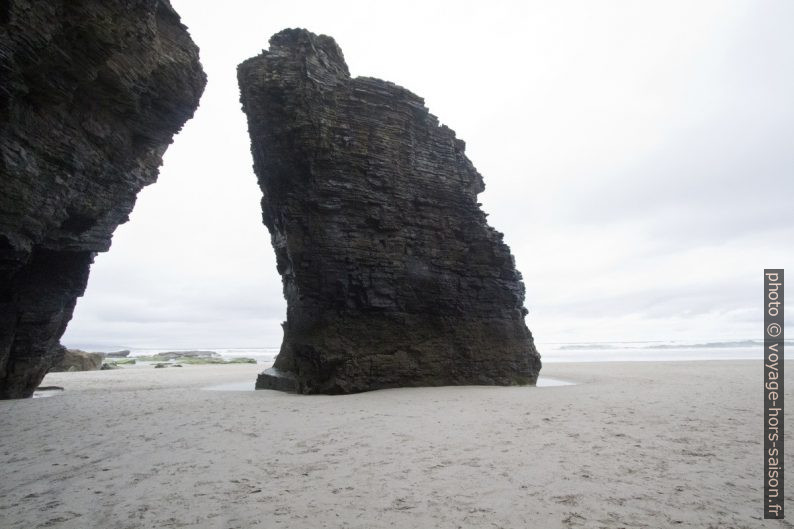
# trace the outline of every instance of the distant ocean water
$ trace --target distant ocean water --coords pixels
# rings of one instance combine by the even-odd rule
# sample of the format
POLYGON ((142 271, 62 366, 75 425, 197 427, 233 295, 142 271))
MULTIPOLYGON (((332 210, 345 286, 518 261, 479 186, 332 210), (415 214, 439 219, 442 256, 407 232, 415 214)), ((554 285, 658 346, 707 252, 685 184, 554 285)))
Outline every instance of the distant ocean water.
MULTIPOLYGON (((544 363, 567 362, 614 361, 673 361, 763 359, 763 340, 740 340, 738 341, 657 341, 611 342, 563 343, 535 343, 544 363)), ((791 346, 793 341, 785 340, 785 346, 791 346)))
MULTIPOLYGON (((254 359, 260 364, 271 366, 280 348, 206 348, 197 347, 188 349, 184 348, 130 349, 130 358, 141 356, 150 356, 162 352, 185 351, 212 351, 218 353, 224 358, 228 359, 245 357, 254 359)), ((111 352, 112 348, 106 350, 111 352)))
MULTIPOLYGON (((759 340, 741 340, 739 341, 647 341, 625 342, 597 342, 535 343, 544 363, 608 361, 682 361, 705 360, 759 359, 763 358, 763 342, 759 340)), ((186 350, 209 350, 217 352, 226 358, 247 357, 256 359, 258 364, 270 366, 278 353, 279 347, 251 348, 197 348, 188 349, 175 349, 171 348, 153 349, 130 349, 131 357, 154 354, 160 352, 186 350)), ((120 348, 108 347, 94 350, 112 351, 120 348)), ((793 340, 786 340, 785 344, 790 347, 794 344, 793 340)))

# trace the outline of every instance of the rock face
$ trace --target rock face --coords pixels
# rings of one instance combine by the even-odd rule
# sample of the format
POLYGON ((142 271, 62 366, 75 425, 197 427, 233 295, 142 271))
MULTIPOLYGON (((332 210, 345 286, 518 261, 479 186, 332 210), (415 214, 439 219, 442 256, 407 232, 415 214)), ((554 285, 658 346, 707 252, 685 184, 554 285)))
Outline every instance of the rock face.
POLYGON ((155 181, 164 153, 173 136, 194 113, 206 82, 196 47, 167 0, 77 0, 66 2, 15 0, 0 7, 0 229, 0 398, 29 397, 51 365, 59 349, 58 341, 72 315, 77 297, 83 294, 94 254, 108 249, 114 229, 127 220, 140 188, 155 181))
POLYGON ((55 355, 53 364, 49 371, 54 372, 89 371, 102 369, 104 355, 101 353, 93 353, 72 349, 68 349, 61 347, 60 353, 55 355))
POLYGON ((263 194, 263 218, 272 239, 288 305, 282 346, 273 368, 259 376, 257 388, 290 389, 305 393, 345 393, 400 386, 464 384, 534 384, 540 369, 540 359, 524 321, 524 287, 502 235, 488 226, 475 196, 484 189, 483 179, 464 154, 465 144, 428 112, 422 99, 404 88, 373 78, 351 78, 341 51, 332 38, 300 30, 285 30, 270 38, 270 49, 238 66, 242 105, 248 119, 254 165, 263 194))

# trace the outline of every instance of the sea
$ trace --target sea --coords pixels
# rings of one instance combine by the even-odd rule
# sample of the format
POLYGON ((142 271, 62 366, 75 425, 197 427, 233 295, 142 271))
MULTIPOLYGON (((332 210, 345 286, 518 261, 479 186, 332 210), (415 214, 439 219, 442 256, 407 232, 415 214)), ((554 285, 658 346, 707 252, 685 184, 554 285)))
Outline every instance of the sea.
MULTIPOLYGON (((703 341, 627 341, 605 342, 536 342, 536 346, 541 355, 543 363, 576 362, 645 361, 674 361, 763 359, 763 340, 711 341, 703 341)), ((267 366, 271 365, 279 351, 279 347, 247 348, 219 348, 215 347, 183 349, 165 348, 152 348, 142 349, 108 346, 101 348, 93 347, 83 349, 106 352, 124 349, 131 350, 130 357, 153 355, 157 352, 199 350, 213 351, 228 359, 242 357, 253 358, 260 364, 267 366)), ((784 344, 790 347, 793 341, 787 339, 784 344)))
MULTIPOLYGON (((632 341, 598 342, 535 342, 544 365, 569 362, 669 361, 736 360, 762 360, 764 343, 760 340, 705 341, 632 341)), ((153 355, 160 352, 201 350, 216 352, 226 359, 241 358, 253 358, 263 369, 272 366, 279 351, 279 347, 247 348, 222 348, 214 347, 183 349, 175 348, 137 348, 127 347, 67 344, 67 346, 95 352, 112 352, 122 350, 130 350, 129 358, 153 355)), ((254 391, 254 382, 249 379, 235 382, 209 386, 202 389, 217 391, 254 391)), ((546 377, 542 373, 537 382, 538 387, 572 386, 574 382, 546 377)), ((59 391, 40 391, 33 397, 46 397, 56 395, 59 391)), ((785 339, 785 345, 790 347, 794 341, 785 339)), ((137 367, 150 363, 137 362, 137 367)))

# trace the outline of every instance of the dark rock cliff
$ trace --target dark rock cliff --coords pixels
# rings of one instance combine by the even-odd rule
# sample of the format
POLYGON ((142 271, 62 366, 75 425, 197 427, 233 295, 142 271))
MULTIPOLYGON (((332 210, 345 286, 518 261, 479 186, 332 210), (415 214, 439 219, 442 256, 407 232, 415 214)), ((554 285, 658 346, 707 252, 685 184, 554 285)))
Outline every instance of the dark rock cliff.
POLYGON ((177 132, 194 113, 206 82, 195 45, 168 0, 72 0, 65 2, 10 0, 0 7, 0 258, 0 398, 29 397, 60 350, 58 342, 84 289, 95 252, 108 251, 115 228, 127 220, 140 189, 156 180, 164 152, 177 132))
POLYGON ((345 393, 400 386, 463 384, 534 384, 542 364, 524 320, 524 285, 500 233, 489 227, 475 197, 484 189, 483 179, 464 154, 465 143, 427 111, 421 98, 392 83, 370 78, 351 78, 341 51, 332 38, 300 30, 284 30, 271 38, 269 50, 240 64, 238 73, 242 104, 248 119, 255 169, 263 195, 263 219, 270 232, 288 304, 283 343, 273 370, 265 371, 256 382, 259 388, 292 389, 305 393, 345 393))

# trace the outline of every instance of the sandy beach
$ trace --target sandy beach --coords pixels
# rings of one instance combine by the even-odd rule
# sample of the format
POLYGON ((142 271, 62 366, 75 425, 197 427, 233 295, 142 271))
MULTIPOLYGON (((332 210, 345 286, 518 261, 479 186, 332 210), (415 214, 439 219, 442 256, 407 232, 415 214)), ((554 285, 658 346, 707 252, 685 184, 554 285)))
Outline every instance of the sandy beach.
POLYGON ((558 387, 454 387, 393 389, 346 396, 302 396, 269 391, 209 391, 203 387, 253 380, 261 365, 202 366, 160 369, 137 367, 122 370, 49 374, 43 383, 66 388, 54 397, 0 402, 0 469, 0 524, 4 529, 189 527, 194 528, 421 528, 718 527, 722 528, 789 527, 788 521, 762 521, 761 361, 557 363, 545 366, 542 375, 577 383, 558 387))

